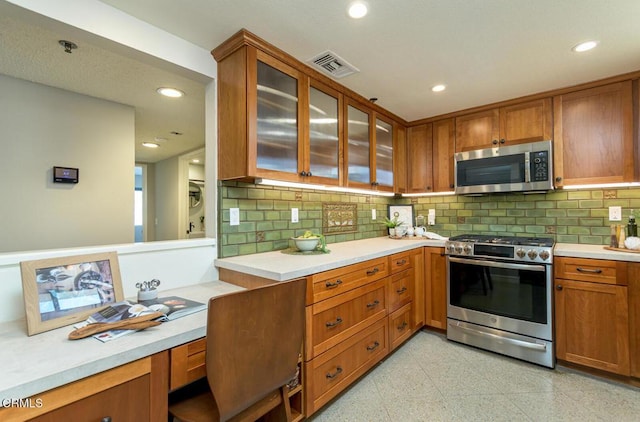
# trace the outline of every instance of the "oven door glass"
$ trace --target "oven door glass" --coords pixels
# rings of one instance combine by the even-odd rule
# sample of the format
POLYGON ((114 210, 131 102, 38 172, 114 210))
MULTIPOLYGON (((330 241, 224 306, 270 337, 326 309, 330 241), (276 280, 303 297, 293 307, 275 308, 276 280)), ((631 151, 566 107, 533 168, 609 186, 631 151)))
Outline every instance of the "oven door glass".
POLYGON ((449 297, 450 305, 467 309, 535 323, 546 324, 548 316, 547 307, 547 270, 544 265, 528 264, 517 264, 501 262, 458 258, 450 257, 449 262, 449 297))

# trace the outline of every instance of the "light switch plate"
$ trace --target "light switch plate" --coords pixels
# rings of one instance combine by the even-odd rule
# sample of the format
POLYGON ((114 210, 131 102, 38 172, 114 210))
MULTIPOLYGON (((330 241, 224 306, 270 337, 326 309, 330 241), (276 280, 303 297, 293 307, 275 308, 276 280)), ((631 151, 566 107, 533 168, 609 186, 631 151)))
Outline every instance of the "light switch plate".
POLYGON ((376 220, 377 218, 377 211, 374 207, 374 209, 371 209, 371 218, 372 220, 376 220))
POLYGON ((609 209, 609 220, 612 221, 621 221, 622 219, 622 213, 621 206, 610 206, 609 209))
POLYGON ((240 224, 239 209, 240 208, 230 208, 230 225, 232 226, 236 226, 240 224))
POLYGON ((294 223, 298 223, 299 221, 299 219, 298 208, 292 208, 291 211, 291 222, 294 223))

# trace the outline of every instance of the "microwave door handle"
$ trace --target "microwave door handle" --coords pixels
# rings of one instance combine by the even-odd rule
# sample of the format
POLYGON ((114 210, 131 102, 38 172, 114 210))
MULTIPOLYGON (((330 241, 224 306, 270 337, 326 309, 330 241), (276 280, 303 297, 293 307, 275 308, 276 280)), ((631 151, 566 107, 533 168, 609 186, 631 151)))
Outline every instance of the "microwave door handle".
POLYGON ((531 182, 530 165, 530 152, 528 151, 524 153, 525 157, 524 169, 525 175, 525 183, 527 183, 531 182))
POLYGON ((492 267, 499 268, 520 270, 537 271, 543 272, 547 270, 544 265, 520 264, 489 261, 478 260, 461 258, 453 257, 449 257, 450 262, 488 267, 492 267))

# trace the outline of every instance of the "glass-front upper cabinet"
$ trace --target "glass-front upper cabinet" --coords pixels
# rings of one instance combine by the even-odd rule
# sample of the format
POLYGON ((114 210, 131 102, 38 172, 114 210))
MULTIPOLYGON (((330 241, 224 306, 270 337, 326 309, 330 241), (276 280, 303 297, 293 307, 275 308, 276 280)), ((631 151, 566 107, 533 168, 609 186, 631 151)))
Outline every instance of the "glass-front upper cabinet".
POLYGON ((301 77, 297 71, 258 52, 258 56, 256 72, 257 76, 256 100, 257 104, 255 129, 256 133, 256 170, 259 175, 269 177, 271 172, 278 172, 277 178, 281 179, 298 180, 299 162, 302 152, 299 145, 299 141, 301 137, 300 122, 301 110, 300 103, 301 77))
POLYGON ((372 182, 373 186, 387 190, 393 190, 394 185, 393 170, 393 139, 394 137, 393 124, 376 116, 375 137, 374 141, 375 149, 375 157, 373 161, 375 172, 375 177, 372 182))
POLYGON ((348 186, 361 185, 366 185, 366 189, 371 187, 371 169, 370 114, 351 104, 350 103, 347 107, 346 137, 347 141, 346 151, 348 182, 348 186))
POLYGON ((341 183, 340 165, 340 112, 342 105, 342 94, 311 79, 309 89, 309 126, 308 145, 301 174, 305 179, 309 177, 309 181, 337 185, 341 183))

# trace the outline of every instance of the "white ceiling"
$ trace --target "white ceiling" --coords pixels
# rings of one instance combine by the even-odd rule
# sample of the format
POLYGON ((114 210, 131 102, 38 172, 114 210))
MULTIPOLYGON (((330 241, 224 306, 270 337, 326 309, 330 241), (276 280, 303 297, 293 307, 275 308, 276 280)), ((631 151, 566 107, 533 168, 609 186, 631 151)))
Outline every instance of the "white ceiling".
MULTIPOLYGON (((115 52, 109 49, 112 45, 71 27, 40 17, 0 2, 0 74, 6 75, 132 106, 135 110, 135 161, 150 163, 203 148, 205 136, 205 79, 196 77, 166 63, 156 63, 151 60, 140 61, 141 55, 137 54, 135 60, 123 51, 115 52), (158 95, 155 90, 161 86, 178 87, 186 93, 184 98, 172 99, 158 95), (62 39, 73 41, 79 46, 69 55, 57 42, 62 39), (150 149, 142 146, 142 142, 155 140, 162 137, 159 149, 150 149), (183 135, 175 135, 170 133, 179 131, 183 135)), ((204 164, 204 153, 189 155, 204 164)))
POLYGON ((241 28, 245 28, 303 62, 328 49, 333 51, 358 68, 360 73, 343 78, 338 81, 366 98, 377 97, 379 105, 409 121, 603 78, 640 69, 640 0, 367 0, 370 12, 361 20, 350 19, 345 13, 349 0, 103 0, 103 2, 209 50, 214 48, 241 28), (593 38, 601 43, 597 49, 580 55, 570 50, 576 43, 593 38), (446 83, 448 90, 437 94, 430 92, 432 85, 446 83))

